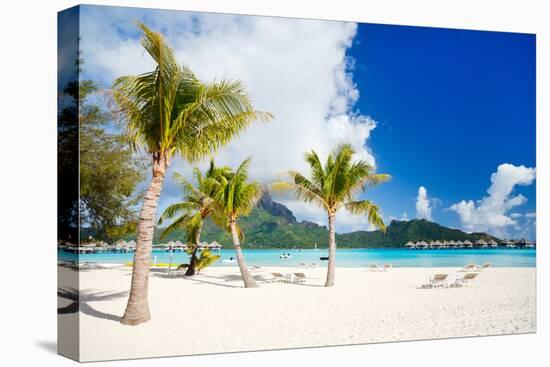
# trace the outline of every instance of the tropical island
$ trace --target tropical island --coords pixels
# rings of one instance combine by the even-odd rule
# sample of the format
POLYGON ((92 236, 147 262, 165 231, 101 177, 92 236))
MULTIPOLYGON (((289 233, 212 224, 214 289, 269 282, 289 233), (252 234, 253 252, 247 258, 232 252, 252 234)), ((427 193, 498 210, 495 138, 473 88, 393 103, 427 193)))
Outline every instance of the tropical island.
MULTIPOLYGON (((245 248, 314 248, 316 243, 319 248, 326 248, 328 244, 327 227, 313 222, 297 220, 292 211, 282 204, 273 201, 269 193, 264 193, 257 205, 249 215, 241 218, 240 224, 246 234, 245 241, 241 244, 245 248)), ((469 241, 473 243, 480 240, 504 243, 502 239, 483 233, 467 233, 457 229, 452 229, 424 219, 415 219, 407 221, 392 220, 388 226, 386 233, 379 230, 367 231, 357 231, 335 235, 340 248, 403 248, 409 242, 450 240, 457 241, 469 241)), ((227 233, 215 225, 211 220, 207 220, 204 225, 202 241, 210 243, 215 241, 220 244, 222 248, 232 248, 231 238, 227 233)), ((178 228, 161 240, 160 238, 164 228, 160 227, 156 229, 153 243, 158 244, 165 244, 171 241, 178 241, 185 242, 186 234, 184 228, 178 228)), ((92 231, 83 229, 83 238, 94 237, 92 231)), ((136 240, 134 235, 126 235, 121 238, 126 241, 136 240)))

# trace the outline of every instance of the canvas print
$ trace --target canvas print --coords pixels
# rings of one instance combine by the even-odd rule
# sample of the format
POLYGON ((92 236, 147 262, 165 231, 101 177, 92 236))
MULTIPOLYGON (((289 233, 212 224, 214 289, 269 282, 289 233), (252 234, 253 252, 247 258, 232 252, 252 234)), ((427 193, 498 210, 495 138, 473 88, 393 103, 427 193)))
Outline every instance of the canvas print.
POLYGON ((528 333, 536 332, 536 187, 535 34, 525 34, 167 10, 83 5, 61 11, 58 16, 58 353, 80 361, 105 360, 528 333))

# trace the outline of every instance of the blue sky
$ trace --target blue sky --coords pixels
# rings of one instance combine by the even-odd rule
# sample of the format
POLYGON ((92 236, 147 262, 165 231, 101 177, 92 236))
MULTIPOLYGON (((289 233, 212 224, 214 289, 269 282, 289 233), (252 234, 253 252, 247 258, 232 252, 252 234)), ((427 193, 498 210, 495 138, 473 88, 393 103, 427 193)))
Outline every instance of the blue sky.
MULTIPOLYGON (((356 60, 354 79, 361 93, 356 108, 371 115, 379 124, 368 143, 374 152, 380 171, 390 172, 394 178, 391 184, 381 186, 373 192, 384 209, 398 216, 400 211, 406 211, 411 218, 415 216, 415 203, 418 187, 423 185, 436 201, 431 215, 436 221, 450 226, 462 227, 457 213, 447 209, 453 204, 464 199, 478 200, 485 195, 490 183, 490 175, 503 163, 536 167, 535 127, 535 39, 534 35, 361 24, 348 55, 356 60)), ((527 186, 515 186, 514 193, 522 193, 529 201, 510 212, 526 213, 535 212, 535 184, 527 186)))
MULTIPOLYGON (((363 195, 381 205, 386 220, 423 217, 445 225, 471 231, 483 230, 503 237, 535 237, 535 37, 531 35, 292 19, 89 6, 83 6, 81 14, 81 48, 86 61, 84 75, 107 88, 117 76, 148 71, 154 66, 141 49, 134 21, 142 20, 154 29, 162 31, 173 46, 179 59, 193 69, 201 79, 209 81, 221 76, 243 80, 259 109, 273 112, 276 118, 268 124, 255 125, 215 156, 220 163, 234 166, 250 155, 254 156, 250 172, 254 179, 269 183, 287 169, 308 170, 302 158, 304 151, 315 148, 323 157, 338 143, 349 142, 357 149, 358 157, 376 165, 379 172, 391 173, 393 180, 363 195)), ((181 197, 179 189, 170 177, 176 171, 189 175, 191 165, 176 159, 170 170, 159 211, 181 197)), ((325 223, 323 211, 287 197, 275 198, 292 209, 299 218, 325 223)), ((366 220, 341 212, 336 229, 341 232, 370 228, 366 220)))

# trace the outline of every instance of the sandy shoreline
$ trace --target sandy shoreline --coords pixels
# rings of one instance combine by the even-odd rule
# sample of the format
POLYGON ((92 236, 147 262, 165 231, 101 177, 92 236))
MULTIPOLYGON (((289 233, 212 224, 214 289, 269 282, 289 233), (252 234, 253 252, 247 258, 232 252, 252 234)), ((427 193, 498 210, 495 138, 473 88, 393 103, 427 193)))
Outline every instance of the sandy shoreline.
MULTIPOLYGON (((136 327, 123 326, 117 321, 123 313, 130 284, 129 268, 95 269, 80 272, 80 357, 82 361, 254 350, 438 338, 536 332, 536 297, 535 268, 495 268, 483 270, 470 288, 417 289, 436 273, 448 273, 451 279, 463 273, 457 268, 395 268, 387 272, 375 272, 362 268, 337 268, 335 288, 323 288, 326 268, 309 269, 265 267, 254 275, 260 280, 261 289, 243 289, 237 267, 212 267, 192 279, 166 275, 166 269, 153 270, 150 281, 150 304, 152 321, 136 327), (306 284, 267 283, 261 280, 269 278, 271 271, 306 273, 306 284)), ((73 269, 59 268, 61 279, 73 269)), ((71 302, 61 298, 60 307, 65 306, 71 302)), ((63 318, 76 317, 70 313, 59 316, 63 318)))

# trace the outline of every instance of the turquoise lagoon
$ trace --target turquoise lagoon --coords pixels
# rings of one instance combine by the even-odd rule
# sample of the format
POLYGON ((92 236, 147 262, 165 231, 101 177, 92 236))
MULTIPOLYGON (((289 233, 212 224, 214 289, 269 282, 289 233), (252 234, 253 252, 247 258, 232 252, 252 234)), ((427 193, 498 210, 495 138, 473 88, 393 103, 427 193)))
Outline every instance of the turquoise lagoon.
MULTIPOLYGON (((389 263, 396 267, 461 267, 468 263, 482 264, 488 262, 492 263, 494 267, 536 267, 536 249, 438 249, 428 250, 390 249, 372 249, 337 249, 337 267, 364 267, 374 263, 378 264, 389 263)), ((327 263, 319 258, 329 255, 326 249, 311 250, 281 249, 244 249, 244 254, 247 265, 296 267, 303 263, 317 263, 321 266, 327 263), (289 258, 281 258, 281 254, 290 254, 289 258)), ((123 263, 132 261, 134 253, 116 253, 76 254, 58 251, 58 259, 62 261, 71 261, 105 263, 123 263)), ((236 266, 236 263, 225 263, 221 261, 236 257, 234 251, 230 249, 223 249, 217 252, 222 256, 220 260, 212 266, 236 266)), ((154 250, 152 256, 159 263, 170 263, 169 253, 164 250, 154 250)), ((188 257, 186 253, 173 253, 172 264, 188 263, 188 257)))

